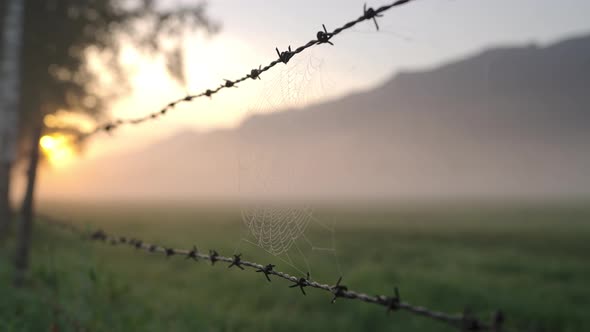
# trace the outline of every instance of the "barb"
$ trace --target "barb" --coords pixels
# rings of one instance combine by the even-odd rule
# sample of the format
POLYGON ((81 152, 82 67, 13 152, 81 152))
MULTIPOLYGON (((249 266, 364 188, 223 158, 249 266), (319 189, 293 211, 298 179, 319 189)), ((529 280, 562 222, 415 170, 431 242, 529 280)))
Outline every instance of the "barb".
POLYGON ((306 295, 306 293, 304 289, 304 287, 308 286, 308 283, 310 279, 310 275, 307 271, 306 278, 302 277, 296 282, 292 285, 288 287, 291 288, 299 287, 303 295, 306 295))
POLYGON ((270 275, 292 283, 291 288, 299 287, 302 293, 306 295, 304 287, 317 289, 331 293, 333 297, 331 301, 333 303, 339 298, 355 300, 378 305, 386 308, 387 312, 402 310, 413 314, 442 322, 463 331, 489 331, 493 332, 508 331, 503 325, 506 316, 500 311, 496 311, 489 324, 472 315, 470 311, 466 310, 461 314, 453 314, 432 310, 422 306, 417 306, 401 300, 398 288, 394 288, 394 296, 379 295, 374 296, 354 290, 342 284, 342 277, 333 285, 325 284, 311 280, 309 273, 304 277, 299 278, 277 270, 273 264, 261 264, 242 259, 241 254, 230 257, 221 255, 215 250, 210 250, 208 254, 200 253, 194 245, 192 249, 171 248, 154 244, 150 244, 140 240, 127 241, 125 237, 120 237, 109 235, 102 230, 97 230, 90 232, 83 231, 76 227, 49 217, 42 217, 47 224, 66 230, 81 236, 82 239, 114 244, 125 244, 138 249, 142 249, 148 253, 163 254, 167 257, 175 255, 198 261, 199 258, 210 261, 212 266, 216 262, 222 262, 229 263, 228 268, 237 267, 244 271, 246 267, 257 273, 263 273, 267 280, 271 281, 270 275))
POLYGON ((330 32, 322 25, 323 29, 317 32, 316 37, 305 44, 292 50, 290 45, 286 50, 281 52, 278 48, 275 49, 278 57, 263 67, 259 66, 240 78, 233 80, 225 79, 223 83, 215 88, 208 89, 201 93, 189 95, 169 103, 161 109, 157 111, 138 118, 120 119, 105 123, 97 127, 92 132, 79 136, 80 140, 88 138, 100 132, 110 132, 124 125, 137 125, 148 121, 157 119, 171 111, 179 104, 191 102, 197 98, 208 97, 210 98, 222 90, 230 88, 237 88, 239 83, 249 80, 255 80, 260 79, 260 75, 276 66, 280 63, 286 64, 295 56, 316 45, 327 44, 334 45, 331 40, 335 36, 347 30, 364 21, 372 20, 379 31, 379 26, 377 20, 378 17, 382 17, 382 13, 395 7, 406 4, 416 0, 398 0, 375 9, 365 4, 363 8, 363 15, 354 20, 350 21, 330 32))
POLYGON ((234 255, 234 258, 232 262, 228 267, 229 268, 234 267, 234 266, 242 270, 244 270, 243 266, 242 268, 241 256, 243 255, 239 254, 236 254, 238 255, 234 255))

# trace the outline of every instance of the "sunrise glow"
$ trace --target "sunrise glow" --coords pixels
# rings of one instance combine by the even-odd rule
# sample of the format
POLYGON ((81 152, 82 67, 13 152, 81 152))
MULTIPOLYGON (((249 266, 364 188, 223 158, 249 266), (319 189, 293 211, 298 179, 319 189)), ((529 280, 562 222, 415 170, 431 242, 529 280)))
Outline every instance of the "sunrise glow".
POLYGON ((75 151, 73 147, 71 142, 71 138, 65 135, 57 134, 43 136, 40 140, 40 146, 44 154, 49 162, 54 166, 59 167, 64 166, 72 160, 75 154, 75 151))

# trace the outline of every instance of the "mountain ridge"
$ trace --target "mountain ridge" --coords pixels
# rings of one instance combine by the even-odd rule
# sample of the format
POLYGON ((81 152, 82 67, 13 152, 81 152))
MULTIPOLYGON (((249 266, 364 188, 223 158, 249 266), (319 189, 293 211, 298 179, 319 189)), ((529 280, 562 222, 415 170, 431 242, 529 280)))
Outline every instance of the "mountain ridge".
POLYGON ((378 87, 299 109, 254 116, 245 120, 239 127, 202 133, 183 132, 137 151, 132 151, 121 157, 106 158, 87 169, 72 169, 64 179, 54 175, 45 182, 47 188, 59 184, 63 195, 90 194, 77 187, 92 187, 95 195, 211 197, 234 197, 244 194, 243 186, 252 196, 319 197, 374 197, 479 195, 483 196, 588 195, 590 191, 590 153, 586 147, 590 141, 590 95, 586 91, 590 85, 590 64, 590 35, 570 39, 546 46, 505 47, 488 49, 471 56, 429 70, 399 73, 378 87), (264 173, 262 181, 253 173, 264 173), (271 183, 262 189, 259 182, 271 183))

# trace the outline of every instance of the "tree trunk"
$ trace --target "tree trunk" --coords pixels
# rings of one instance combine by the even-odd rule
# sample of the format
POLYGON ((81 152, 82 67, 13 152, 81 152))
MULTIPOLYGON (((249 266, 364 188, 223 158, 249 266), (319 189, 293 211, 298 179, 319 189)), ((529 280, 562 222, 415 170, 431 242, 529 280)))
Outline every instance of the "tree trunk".
POLYGON ((10 194, 11 168, 12 168, 10 163, 0 162, 0 241, 5 234, 9 226, 9 223, 12 217, 11 213, 10 202, 10 194))
POLYGON ((34 213, 34 193, 36 182, 37 172, 39 160, 39 143, 42 133, 42 128, 40 125, 33 134, 33 138, 29 163, 29 167, 27 175, 27 185, 22 207, 21 217, 18 230, 17 239, 17 244, 15 256, 15 278, 14 280, 15 286, 21 286, 24 282, 27 270, 28 271, 34 213))
POLYGON ((6 0, 4 24, 2 28, 3 33, 0 40, 3 52, 0 56, 0 239, 6 230, 11 218, 10 203, 10 183, 11 169, 16 157, 16 149, 18 125, 18 115, 20 92, 20 61, 21 57, 24 14, 24 0, 6 0))

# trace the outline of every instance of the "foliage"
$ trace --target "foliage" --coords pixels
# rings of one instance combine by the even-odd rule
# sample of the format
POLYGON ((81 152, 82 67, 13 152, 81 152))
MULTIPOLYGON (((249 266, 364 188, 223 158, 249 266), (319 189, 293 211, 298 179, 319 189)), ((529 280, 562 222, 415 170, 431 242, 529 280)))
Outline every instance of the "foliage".
MULTIPOLYGON (((32 127, 37 125, 43 115, 54 113, 59 110, 64 110, 83 113, 97 119, 105 116, 109 103, 128 90, 128 73, 119 60, 124 47, 131 47, 150 55, 162 55, 172 76, 182 82, 182 61, 181 42, 186 31, 204 29, 208 32, 214 32, 218 26, 205 15, 205 5, 201 3, 171 8, 160 6, 154 0, 26 0, 25 12, 22 75, 23 79, 21 105, 22 112, 21 133, 26 136, 32 127)), ((77 128, 62 128, 73 130, 77 128)))

